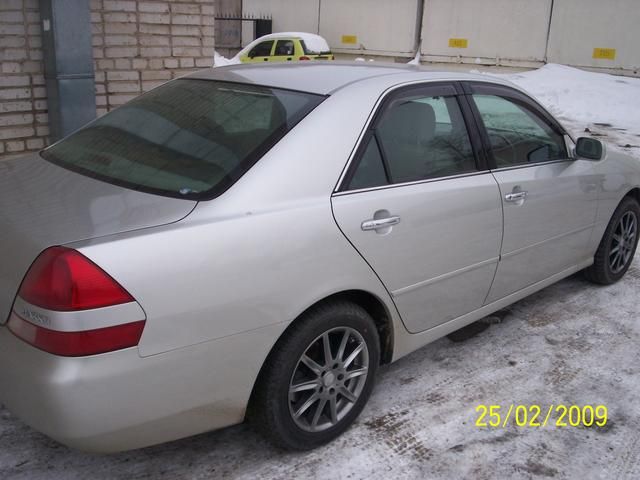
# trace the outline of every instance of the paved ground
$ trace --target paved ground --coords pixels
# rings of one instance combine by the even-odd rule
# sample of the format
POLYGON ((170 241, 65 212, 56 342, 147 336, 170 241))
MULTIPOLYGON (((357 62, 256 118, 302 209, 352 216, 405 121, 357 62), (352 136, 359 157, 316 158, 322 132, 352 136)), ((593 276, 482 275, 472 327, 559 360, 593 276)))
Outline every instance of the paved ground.
POLYGON ((332 444, 308 453, 285 453, 275 450, 244 425, 140 451, 108 456, 89 455, 69 450, 32 430, 4 410, 0 410, 0 479, 125 479, 142 478, 165 479, 234 478, 257 479, 280 478, 369 478, 373 479, 430 478, 640 478, 640 304, 640 259, 638 255, 626 278, 617 285, 604 288, 591 285, 576 275, 512 306, 503 321, 459 344, 445 338, 382 370, 373 399, 353 428, 332 444), (512 425, 498 429, 476 428, 476 406, 483 404, 509 405, 513 403, 542 405, 601 404, 608 406, 609 420, 605 428, 564 427, 523 428, 512 425))

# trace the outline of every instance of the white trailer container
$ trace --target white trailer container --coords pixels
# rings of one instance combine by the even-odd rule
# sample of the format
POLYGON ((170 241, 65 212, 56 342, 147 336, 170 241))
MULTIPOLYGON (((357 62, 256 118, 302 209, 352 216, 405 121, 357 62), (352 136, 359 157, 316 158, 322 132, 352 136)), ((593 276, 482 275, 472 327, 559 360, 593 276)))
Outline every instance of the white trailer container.
MULTIPOLYGON (((452 62, 525 67, 536 67, 550 61, 574 66, 635 74, 640 73, 640 0, 338 0, 243 0, 243 15, 258 17, 268 16, 272 18, 274 31, 306 31, 324 36, 335 53, 346 55, 377 57, 413 57, 420 37, 421 60, 431 62, 452 62)), ((252 39, 252 32, 245 31, 242 42, 252 39)))
POLYGON ((320 15, 319 32, 321 36, 325 37, 334 52, 353 54, 411 57, 415 54, 417 43, 417 33, 420 3, 418 0, 396 0, 392 2, 387 0, 320 0, 320 15))
POLYGON ((549 62, 566 64, 575 66, 611 70, 625 70, 637 73, 640 68, 640 0, 555 0, 547 56, 549 62))
MULTIPOLYGON (((248 17, 271 16, 273 23, 273 32, 292 31, 303 31, 320 34, 326 39, 334 52, 349 54, 412 57, 416 51, 418 22, 421 5, 420 0, 397 0, 392 2, 385 0, 243 0, 243 16, 248 17)), ((244 42, 251 35, 246 33, 243 37, 244 42)))
POLYGON ((524 66, 537 66, 544 62, 552 0, 425 0, 422 30, 422 44, 421 48, 422 60, 440 62, 456 62, 524 66))

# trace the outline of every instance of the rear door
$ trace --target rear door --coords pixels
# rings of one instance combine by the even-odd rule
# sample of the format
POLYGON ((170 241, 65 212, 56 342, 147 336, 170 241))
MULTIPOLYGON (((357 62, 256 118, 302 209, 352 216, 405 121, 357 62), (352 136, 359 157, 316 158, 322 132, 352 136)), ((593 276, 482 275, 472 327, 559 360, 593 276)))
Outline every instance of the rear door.
POLYGON ((378 275, 392 296, 408 330, 415 333, 429 329, 480 307, 487 295, 496 270, 502 233, 502 216, 499 193, 495 179, 484 167, 478 151, 479 142, 472 129, 470 136, 463 114, 467 106, 460 102, 453 84, 429 84, 397 90, 386 97, 366 132, 332 202, 335 218, 341 230, 378 275))
POLYGON ((571 158, 568 150, 566 133, 558 123, 530 98, 517 90, 503 86, 479 83, 467 85, 468 97, 477 116, 479 125, 484 126, 484 138, 488 149, 491 168, 500 188, 504 218, 504 235, 501 253, 501 260, 487 304, 588 260, 588 243, 596 218, 597 186, 593 162, 571 158))
POLYGON ((271 61, 281 62, 290 61, 294 60, 295 52, 295 44, 294 40, 290 39, 281 39, 277 40, 274 51, 271 61))

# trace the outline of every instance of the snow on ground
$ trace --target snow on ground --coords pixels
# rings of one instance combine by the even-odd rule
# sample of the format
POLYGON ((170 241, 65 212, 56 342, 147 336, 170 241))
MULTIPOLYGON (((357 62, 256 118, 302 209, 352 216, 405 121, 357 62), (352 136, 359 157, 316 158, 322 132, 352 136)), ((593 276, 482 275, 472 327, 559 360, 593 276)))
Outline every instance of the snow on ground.
POLYGON ((533 95, 568 128, 577 136, 593 135, 602 137, 611 147, 627 151, 640 149, 640 79, 590 72, 562 65, 549 64, 537 70, 512 74, 498 74, 523 88, 533 95))
POLYGON ((444 338, 381 370, 373 397, 354 426, 335 442, 310 452, 292 453, 277 451, 245 425, 132 452, 103 456, 72 451, 35 432, 5 411, 0 409, 0 478, 7 480, 76 479, 248 479, 328 478, 343 479, 458 479, 603 478, 640 479, 640 322, 638 318, 638 293, 640 289, 640 256, 636 256, 635 263, 621 283, 608 287, 594 286, 576 275, 511 306, 502 322, 459 344, 444 338), (483 405, 538 404, 545 410, 550 404, 607 405, 610 418, 605 428, 564 427, 524 428, 511 424, 505 428, 476 428, 476 406, 483 405))
MULTIPOLYGON (((290 453, 278 451, 244 425, 137 451, 107 456, 92 455, 69 450, 27 427, 0 406, 0 479, 56 479, 214 479, 347 478, 354 479, 471 478, 476 479, 585 478, 640 479, 640 253, 624 279, 616 285, 601 287, 588 283, 578 274, 509 307, 503 320, 477 335, 456 344, 446 337, 381 370, 373 397, 354 426, 335 442, 310 452, 290 453), (475 427, 477 405, 500 405, 507 408, 510 404, 540 405, 544 411, 550 405, 606 405, 610 413, 606 427, 518 427, 511 423, 504 428, 475 427)), ((587 73, 551 64, 537 71, 507 76, 528 90, 579 134, 586 128, 607 135, 606 140, 640 144, 640 80, 587 73)), ((640 158, 639 149, 626 148, 640 158)))

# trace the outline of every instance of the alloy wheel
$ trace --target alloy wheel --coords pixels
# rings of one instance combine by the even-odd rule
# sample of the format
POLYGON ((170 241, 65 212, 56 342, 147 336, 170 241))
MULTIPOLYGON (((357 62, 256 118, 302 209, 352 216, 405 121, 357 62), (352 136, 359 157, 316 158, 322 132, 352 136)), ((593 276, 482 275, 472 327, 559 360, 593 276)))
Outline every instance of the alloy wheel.
POLYGON ((317 337, 306 349, 298 361, 290 381, 289 392, 289 409, 291 417, 297 426, 306 432, 319 432, 332 427, 339 423, 355 405, 360 396, 365 385, 369 371, 369 353, 367 345, 362 335, 351 327, 338 327, 330 330, 317 337))
POLYGON ((627 211, 620 219, 614 231, 612 238, 611 248, 609 252, 609 268, 614 275, 620 273, 627 265, 634 251, 638 229, 638 220, 634 211, 627 211))

